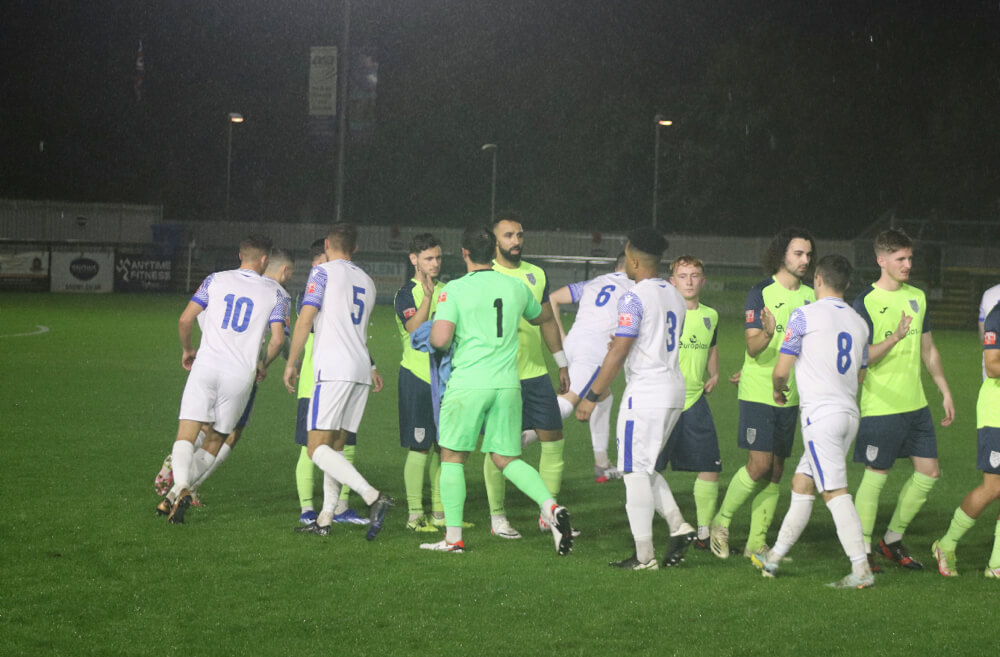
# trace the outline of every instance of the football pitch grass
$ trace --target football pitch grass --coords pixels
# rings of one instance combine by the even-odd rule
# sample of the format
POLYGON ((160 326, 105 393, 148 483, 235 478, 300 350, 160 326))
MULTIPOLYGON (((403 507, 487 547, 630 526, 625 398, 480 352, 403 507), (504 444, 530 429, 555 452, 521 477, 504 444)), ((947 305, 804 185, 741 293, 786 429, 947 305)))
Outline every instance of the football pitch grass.
MULTIPOLYGON (((184 526, 171 526, 154 514, 153 479, 172 443, 184 380, 175 323, 187 300, 181 296, 84 296, 0 294, 2 505, 0 509, 0 655, 603 655, 986 655, 995 651, 1000 583, 982 576, 992 544, 998 506, 989 507, 958 548, 960 578, 940 578, 928 552, 962 498, 982 477, 976 469, 975 403, 980 379, 980 357, 974 332, 935 332, 958 410, 954 426, 938 429, 942 478, 904 539, 926 570, 912 573, 887 563, 873 590, 832 590, 824 586, 849 572, 828 511, 818 498, 810 524, 776 580, 763 579, 747 560, 736 555, 725 561, 692 549, 681 566, 654 572, 621 572, 606 565, 632 553, 621 482, 594 484, 589 433, 575 420, 566 421, 566 471, 561 497, 582 532, 570 557, 556 556, 550 535, 536 531, 537 508, 508 484, 508 514, 526 538, 510 542, 491 537, 479 454, 470 457, 468 479, 466 554, 421 552, 416 546, 433 535, 407 532, 402 450, 397 443, 396 378, 399 350, 391 309, 380 305, 373 314, 370 346, 386 382, 385 391, 372 395, 359 433, 358 468, 370 481, 398 500, 376 542, 366 542, 363 528, 336 525, 328 538, 292 533, 299 513, 294 478, 298 448, 293 441, 295 401, 280 385, 284 361, 277 361, 262 386, 251 423, 231 457, 201 489, 205 507, 190 509, 184 526)), ((724 319, 720 335, 722 383, 710 399, 723 452, 722 496, 729 478, 746 460, 736 445, 736 388, 723 380, 741 365, 743 346, 739 319, 724 319)), ((876 535, 881 535, 911 465, 899 460, 881 497, 876 535)), ((666 475, 689 522, 695 523, 691 473, 666 475)), ((802 448, 797 442, 769 540, 773 540, 789 502, 788 481, 802 448)), ((742 548, 749 520, 749 504, 733 519, 732 546, 742 548)), ((669 537, 664 522, 656 520, 656 551, 661 558, 669 537)), ((940 395, 924 375, 935 421, 941 418, 940 395)), ((860 482, 861 468, 850 465, 850 491, 860 482)), ((526 452, 527 461, 537 465, 538 445, 526 452)), ((352 508, 364 513, 363 503, 352 495, 352 508)))

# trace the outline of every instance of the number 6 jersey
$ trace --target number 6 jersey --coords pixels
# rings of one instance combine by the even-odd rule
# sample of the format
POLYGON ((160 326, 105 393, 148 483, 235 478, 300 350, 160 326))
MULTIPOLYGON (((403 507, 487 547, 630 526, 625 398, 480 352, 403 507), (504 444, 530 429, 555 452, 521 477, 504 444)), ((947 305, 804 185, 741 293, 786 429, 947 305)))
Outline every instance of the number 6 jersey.
POLYGON ((372 279, 362 269, 348 261, 339 259, 318 265, 311 270, 302 303, 316 307, 318 311, 314 324, 313 368, 315 381, 349 381, 366 384, 371 384, 371 361, 367 347, 367 333, 370 315, 375 302, 376 292, 372 279))

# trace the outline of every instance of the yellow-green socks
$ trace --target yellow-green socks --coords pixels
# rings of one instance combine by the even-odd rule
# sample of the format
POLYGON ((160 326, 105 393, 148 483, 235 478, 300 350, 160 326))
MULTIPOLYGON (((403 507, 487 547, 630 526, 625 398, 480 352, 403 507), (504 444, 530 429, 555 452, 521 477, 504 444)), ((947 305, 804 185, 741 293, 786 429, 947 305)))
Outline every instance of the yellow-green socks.
POLYGON ((754 498, 751 503, 751 519, 746 548, 751 552, 758 552, 766 543, 766 536, 776 511, 780 493, 779 483, 769 482, 754 498))
MULTIPOLYGON (((959 506, 955 511, 949 527, 945 535, 938 542, 941 549, 947 552, 954 552, 959 541, 966 532, 974 526, 976 520, 967 515, 959 506)), ((996 554, 996 544, 994 547, 994 554, 996 554)), ((998 531, 1000 531, 1000 523, 998 523, 998 531)))
POLYGON ((514 484, 517 488, 534 501, 541 509, 546 501, 554 498, 547 486, 537 471, 521 459, 516 459, 508 464, 502 472, 503 476, 514 484))
POLYGON ((895 510, 888 526, 889 532, 900 535, 904 534, 907 528, 926 501, 929 493, 938 479, 927 476, 915 471, 910 478, 906 481, 901 489, 895 510))
POLYGON ((712 519, 715 514, 719 487, 718 481, 708 481, 700 479, 696 479, 693 488, 693 495, 696 506, 696 514, 698 527, 707 527, 711 524, 712 519))
MULTIPOLYGON (((356 446, 352 445, 344 445, 343 454, 347 461, 353 465, 355 458, 355 454, 356 446)), ((342 484, 339 500, 342 502, 347 502, 350 494, 351 490, 346 484, 342 484)))
POLYGON ((464 473, 464 465, 460 463, 442 462, 441 467, 441 473, 440 478, 442 503, 444 507, 446 526, 461 528, 463 520, 464 506, 466 498, 466 485, 464 473))
POLYGON ((443 513, 443 507, 441 499, 440 476, 441 470, 441 465, 440 452, 436 450, 431 450, 429 457, 429 472, 431 496, 431 509, 434 514, 443 513))
POLYGON ((308 451, 306 447, 302 447, 300 453, 296 466, 295 473, 297 490, 301 508, 305 510, 313 508, 315 466, 308 455, 308 451))
POLYGON ((552 498, 556 498, 560 492, 564 469, 564 460, 563 456, 565 441, 561 439, 556 441, 546 442, 540 442, 541 450, 538 472, 548 489, 552 498))
POLYGON ((718 512, 712 522, 717 525, 727 528, 730 526, 733 515, 758 488, 758 484, 751 479, 744 466, 739 469, 731 480, 725 496, 718 512))
POLYGON ((497 468, 489 454, 484 454, 483 475, 486 492, 491 515, 505 515, 505 479, 503 473, 497 468))
POLYGON ((998 519, 995 530, 995 536, 992 553, 988 564, 990 569, 995 569, 1000 568, 1000 519, 998 519))
POLYGON ((429 454, 408 449, 404 469, 404 485, 410 518, 424 514, 422 499, 424 470, 429 454))
POLYGON ((871 547, 873 532, 877 515, 879 498, 887 479, 887 474, 880 473, 866 469, 861 482, 854 497, 855 506, 862 524, 863 534, 867 551, 871 547))

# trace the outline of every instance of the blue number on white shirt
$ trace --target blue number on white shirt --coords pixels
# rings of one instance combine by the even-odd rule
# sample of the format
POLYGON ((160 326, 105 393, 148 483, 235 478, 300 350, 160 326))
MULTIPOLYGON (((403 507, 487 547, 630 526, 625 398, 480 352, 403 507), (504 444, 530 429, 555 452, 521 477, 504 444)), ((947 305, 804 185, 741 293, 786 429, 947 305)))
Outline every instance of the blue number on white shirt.
POLYGON ((223 297, 227 305, 221 328, 224 330, 230 327, 236 332, 241 333, 245 331, 248 327, 254 306, 253 302, 250 298, 244 297, 236 299, 234 294, 230 294, 223 297))
POLYGON ((602 307, 607 304, 611 296, 611 292, 616 289, 616 285, 607 285, 602 287, 597 296, 594 304, 598 307, 602 307))
POLYGON ((845 374, 850 368, 852 361, 850 352, 853 342, 851 335, 846 332, 840 332, 837 337, 837 369, 840 374, 845 374))
POLYGON ((351 318, 355 325, 359 325, 361 323, 364 307, 364 299, 362 297, 366 292, 365 288, 358 286, 353 286, 353 302, 357 307, 357 312, 356 316, 352 311, 351 318))
POLYGON ((672 352, 676 345, 676 333, 677 317, 673 311, 668 311, 666 316, 667 334, 666 344, 668 352, 672 352))

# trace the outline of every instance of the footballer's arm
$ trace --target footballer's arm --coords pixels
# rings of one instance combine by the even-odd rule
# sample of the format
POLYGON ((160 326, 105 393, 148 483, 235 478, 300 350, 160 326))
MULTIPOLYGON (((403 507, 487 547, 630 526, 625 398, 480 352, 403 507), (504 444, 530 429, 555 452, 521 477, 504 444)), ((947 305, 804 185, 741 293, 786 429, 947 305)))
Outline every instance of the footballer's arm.
POLYGON ((266 376, 267 369, 270 365, 280 354, 285 340, 285 336, 284 332, 285 324, 284 320, 272 322, 270 325, 271 333, 267 348, 265 357, 263 361, 258 362, 258 367, 257 380, 262 381, 266 376))
POLYGON ((764 306, 761 311, 761 320, 762 328, 751 328, 745 329, 745 337, 747 348, 747 352, 751 358, 757 358, 769 345, 776 329, 776 322, 772 313, 764 306))
POLYGON ((566 335, 561 322, 560 305, 567 305, 572 303, 572 294, 568 285, 565 285, 549 295, 549 302, 558 327, 560 332, 561 339, 565 339, 566 335))
POLYGON ((621 336, 615 336, 610 343, 608 351, 603 361, 598 375, 592 384, 590 390, 577 407, 576 416, 579 421, 587 421, 592 413, 595 406, 595 400, 605 396, 614 380, 620 372, 629 353, 637 338, 621 336))
POLYGON ((202 305, 190 300, 178 321, 178 331, 182 349, 182 365, 186 370, 190 370, 196 355, 196 350, 192 345, 193 328, 198 315, 203 311, 202 305))
POLYGON ((455 324, 450 321, 441 319, 433 322, 429 338, 430 343, 434 348, 445 352, 449 347, 452 341, 455 330, 455 324))
POLYGON ((984 350, 984 363, 987 376, 989 378, 995 379, 1000 378, 1000 350, 994 349, 984 350))
POLYGON ((312 330, 315 318, 318 313, 318 308, 310 304, 304 304, 301 309, 295 324, 287 362, 283 378, 287 390, 292 394, 296 394, 296 383, 299 373, 300 359, 304 350, 305 345, 312 330))
POLYGON ((796 359, 795 355, 780 352, 778 360, 772 372, 772 386, 773 398, 776 403, 783 406, 787 403, 788 384, 790 377, 792 368, 796 359))
POLYGON ((550 351, 553 355, 559 368, 559 377, 560 385, 558 393, 562 394, 568 391, 570 386, 568 368, 563 350, 560 328, 549 304, 541 304, 541 314, 531 324, 540 326, 542 336, 550 351))
POLYGON ((942 404, 946 415, 941 421, 941 426, 949 426, 955 418, 955 410, 951 394, 944 373, 940 355, 933 341, 930 331, 921 334, 921 359, 942 395, 942 404))

